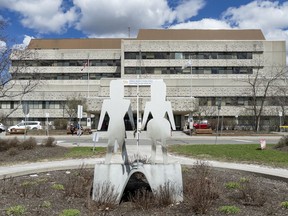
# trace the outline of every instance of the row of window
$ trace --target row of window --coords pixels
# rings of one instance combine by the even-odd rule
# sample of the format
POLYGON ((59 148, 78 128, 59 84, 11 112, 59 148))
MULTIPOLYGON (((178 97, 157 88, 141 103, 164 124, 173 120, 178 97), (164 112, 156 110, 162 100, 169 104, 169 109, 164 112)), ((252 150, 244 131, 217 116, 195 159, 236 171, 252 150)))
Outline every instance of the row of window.
POLYGON ((127 52, 123 55, 125 59, 252 59, 252 52, 127 52))
MULTIPOLYGON (((27 74, 17 74, 17 77, 14 76, 14 79, 20 80, 35 79, 48 80, 87 80, 88 78, 88 74, 86 73, 58 73, 52 74, 54 73, 49 74, 45 73, 46 74, 33 74, 35 75, 27 74)), ((89 79, 92 80, 99 80, 102 78, 120 78, 121 75, 119 71, 118 73, 89 73, 89 79)))
POLYGON ((140 67, 127 67, 123 70, 125 74, 189 74, 192 72, 192 74, 252 74, 253 72, 253 68, 251 67, 192 67, 192 71, 191 72, 191 67, 190 67, 183 69, 180 67, 144 67, 138 68, 140 67))
MULTIPOLYGON (((241 59, 252 59, 252 52, 140 52, 142 53, 136 52, 127 52, 123 55, 125 59, 184 59, 241 59)), ((12 66, 35 66, 33 67, 42 66, 58 66, 56 67, 65 66, 76 66, 80 67, 93 66, 121 66, 121 60, 119 59, 83 59, 79 60, 12 60, 12 66)))
POLYGON ((12 66, 35 66, 33 67, 40 66, 58 66, 56 67, 63 66, 82 66, 83 68, 89 66, 119 66, 122 64, 121 63, 120 59, 108 60, 96 60, 90 59, 92 60, 32 60, 19 60, 21 61, 16 60, 12 61, 12 66))
MULTIPOLYGON (((223 97, 219 98, 215 97, 199 97, 199 105, 202 106, 217 106, 221 100, 221 106, 249 106, 253 105, 253 98, 251 97, 223 97)), ((66 101, 26 101, 28 104, 30 109, 63 109, 65 105, 66 101)), ((19 103, 18 101, 0 101, 0 108, 3 109, 12 109, 17 107, 19 103)), ((272 98, 268 97, 265 102, 265 106, 275 106, 275 97, 272 98)), ((286 98, 281 98, 280 96, 279 100, 288 102, 286 98)), ((257 105, 260 105, 261 99, 262 98, 258 98, 257 105)))
MULTIPOLYGON (((215 97, 200 97, 199 100, 199 105, 202 106, 219 106, 217 105, 221 104, 221 106, 250 106, 254 105, 253 98, 251 97, 223 97, 219 98, 215 97)), ((264 103, 265 106, 275 106, 277 102, 274 100, 277 98, 273 97, 267 97, 264 103)), ((262 99, 261 98, 257 98, 256 103, 257 106, 260 106, 262 101, 262 99)), ((278 100, 283 102, 286 101, 288 106, 288 101, 284 96, 283 98, 279 97, 278 100)))
MULTIPOLYGON (((58 109, 62 108, 62 110, 65 103, 66 102, 60 101, 26 101, 26 103, 28 103, 30 109, 58 109)), ((0 101, 0 108, 3 109, 13 109, 17 107, 18 106, 20 102, 18 101, 0 101)))

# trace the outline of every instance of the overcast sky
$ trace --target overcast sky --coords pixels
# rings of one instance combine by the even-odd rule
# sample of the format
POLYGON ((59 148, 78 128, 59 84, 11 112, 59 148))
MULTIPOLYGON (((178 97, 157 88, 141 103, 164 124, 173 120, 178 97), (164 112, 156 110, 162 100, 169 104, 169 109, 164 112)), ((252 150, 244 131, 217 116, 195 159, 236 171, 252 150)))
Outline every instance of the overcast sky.
POLYGON ((31 38, 76 38, 99 37, 128 37, 128 26, 130 29, 130 36, 135 38, 139 29, 148 28, 222 29, 228 29, 233 28, 238 29, 261 29, 268 40, 286 40, 287 51, 288 49, 288 1, 281 0, 277 1, 258 0, 253 1, 243 0, 0 0, 0 18, 8 22, 8 34, 12 37, 20 44, 28 44, 31 38))

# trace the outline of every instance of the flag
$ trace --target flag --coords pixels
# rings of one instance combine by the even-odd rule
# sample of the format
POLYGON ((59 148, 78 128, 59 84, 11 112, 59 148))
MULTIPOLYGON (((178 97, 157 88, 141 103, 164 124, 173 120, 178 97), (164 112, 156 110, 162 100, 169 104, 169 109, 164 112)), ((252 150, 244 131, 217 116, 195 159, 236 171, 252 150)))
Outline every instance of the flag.
POLYGON ((83 64, 83 68, 81 70, 82 72, 85 68, 86 67, 89 65, 89 60, 88 60, 83 64))
POLYGON ((191 67, 192 65, 192 60, 191 59, 189 60, 182 66, 182 70, 188 67, 191 67))

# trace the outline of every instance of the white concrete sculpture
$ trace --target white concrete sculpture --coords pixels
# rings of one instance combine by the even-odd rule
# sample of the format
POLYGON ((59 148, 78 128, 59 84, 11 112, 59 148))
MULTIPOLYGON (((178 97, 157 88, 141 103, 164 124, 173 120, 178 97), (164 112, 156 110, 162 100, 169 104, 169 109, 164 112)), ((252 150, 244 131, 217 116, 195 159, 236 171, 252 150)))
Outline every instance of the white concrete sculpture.
MULTIPOLYGON (((135 166, 128 164, 127 153, 125 143, 125 134, 124 115, 128 112, 133 129, 135 128, 129 100, 123 99, 124 95, 124 87, 122 81, 118 80, 110 82, 110 99, 104 100, 103 103, 98 128, 100 129, 107 111, 110 118, 108 128, 108 144, 105 164, 95 164, 92 199, 98 202, 103 201, 103 195, 107 197, 107 192, 113 192, 114 202, 119 204, 130 178, 134 175, 141 173, 145 176, 154 194, 157 194, 161 188, 168 184, 171 191, 171 199, 176 202, 183 201, 183 187, 181 166, 179 163, 162 164, 142 164, 135 166), (122 156, 125 164, 110 164, 113 146, 122 144, 122 156)), ((157 81, 152 83, 151 90, 151 101, 146 104, 144 116, 143 127, 144 128, 150 112, 154 118, 148 122, 147 129, 148 136, 153 140, 152 151, 152 155, 155 163, 156 151, 156 141, 160 138, 162 142, 163 160, 167 163, 167 159, 166 138, 170 136, 171 130, 171 126, 175 131, 175 126, 174 119, 170 102, 165 101, 166 91, 166 87, 164 82, 157 81), (165 118, 167 112, 171 124, 165 118)))
POLYGON ((151 88, 151 101, 146 103, 143 119, 142 126, 142 130, 145 128, 150 112, 153 117, 147 124, 147 135, 152 141, 151 162, 155 164, 156 156, 156 148, 157 140, 161 140, 163 158, 163 162, 167 164, 167 149, 166 142, 167 138, 171 136, 171 128, 176 131, 175 123, 173 115, 171 103, 168 101, 166 101, 166 85, 162 80, 152 81, 151 88), (168 116, 169 120, 166 118, 168 116))
POLYGON ((98 130, 100 130, 103 123, 106 112, 110 118, 107 132, 108 138, 108 143, 106 156, 105 163, 108 164, 111 162, 112 152, 116 152, 119 146, 122 150, 122 157, 124 164, 128 164, 128 157, 125 142, 125 133, 126 135, 125 128, 124 117, 128 112, 129 119, 132 125, 133 130, 135 128, 133 119, 133 115, 131 107, 130 100, 124 99, 124 85, 122 80, 112 80, 110 83, 110 99, 105 99, 103 102, 99 122, 98 126, 98 130))

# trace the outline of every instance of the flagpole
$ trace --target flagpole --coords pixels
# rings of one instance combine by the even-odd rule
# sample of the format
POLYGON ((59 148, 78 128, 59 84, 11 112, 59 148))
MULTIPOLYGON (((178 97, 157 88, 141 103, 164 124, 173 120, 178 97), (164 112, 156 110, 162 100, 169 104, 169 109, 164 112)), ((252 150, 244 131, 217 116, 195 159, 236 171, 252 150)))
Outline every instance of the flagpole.
POLYGON ((87 69, 88 80, 88 84, 87 89, 88 87, 87 92, 88 90, 87 97, 88 99, 90 96, 90 80, 89 65, 89 54, 88 54, 87 69))

